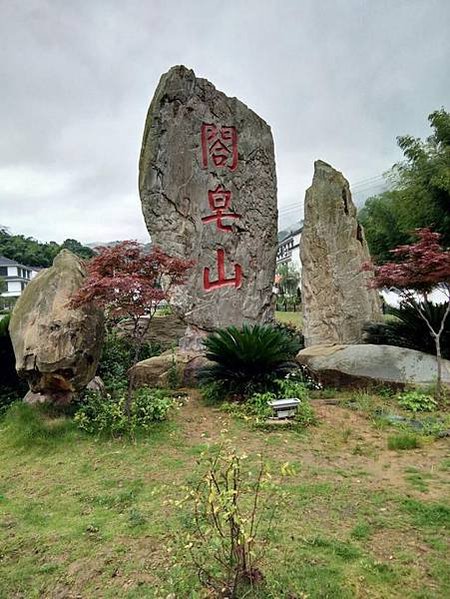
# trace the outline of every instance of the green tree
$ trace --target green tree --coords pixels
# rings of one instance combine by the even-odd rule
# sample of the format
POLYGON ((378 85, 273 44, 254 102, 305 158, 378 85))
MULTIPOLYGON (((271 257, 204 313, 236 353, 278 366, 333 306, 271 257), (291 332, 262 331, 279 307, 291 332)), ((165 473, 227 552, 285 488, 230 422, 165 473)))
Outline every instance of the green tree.
POLYGON ((368 200, 358 216, 364 227, 371 254, 379 263, 392 260, 390 250, 398 246, 411 243, 414 238, 414 230, 418 228, 430 228, 442 234, 442 244, 446 247, 450 247, 450 113, 442 108, 430 114, 428 118, 433 133, 425 141, 406 134, 396 139, 404 155, 404 161, 394 165, 388 176, 392 184, 392 189, 368 200))
POLYGON ((86 259, 90 259, 94 256, 94 252, 90 247, 84 246, 78 241, 74 239, 67 239, 62 243, 61 247, 69 250, 82 258, 86 259))
POLYGON ((290 264, 281 264, 277 266, 276 273, 279 277, 279 287, 281 295, 296 296, 300 281, 300 272, 294 265, 290 264))
POLYGON ((22 235, 13 235, 4 227, 0 227, 0 254, 6 257, 28 266, 48 267, 52 265, 53 260, 62 248, 66 248, 82 258, 87 259, 93 256, 93 251, 89 248, 84 246, 79 242, 73 239, 67 239, 61 245, 53 241, 44 243, 38 241, 30 237, 26 237, 22 235))

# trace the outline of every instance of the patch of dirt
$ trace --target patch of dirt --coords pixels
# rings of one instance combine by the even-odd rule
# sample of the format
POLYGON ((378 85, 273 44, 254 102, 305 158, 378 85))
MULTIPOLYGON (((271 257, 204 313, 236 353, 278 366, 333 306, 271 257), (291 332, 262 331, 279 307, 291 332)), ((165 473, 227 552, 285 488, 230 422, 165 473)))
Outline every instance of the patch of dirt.
POLYGON ((320 469, 327 472, 318 473, 317 479, 335 480, 352 477, 357 480, 359 471, 366 485, 374 489, 390 489, 421 498, 436 500, 448 496, 448 481, 445 473, 439 469, 443 460, 450 457, 450 444, 448 439, 431 441, 419 449, 399 451, 388 450, 387 438, 395 433, 395 429, 380 430, 362 413, 329 402, 311 401, 318 419, 318 426, 309 428, 304 437, 287 430, 263 431, 247 430, 243 422, 236 432, 236 423, 231 416, 214 407, 204 406, 198 390, 189 390, 189 399, 180 411, 178 418, 182 425, 184 438, 189 445, 219 443, 223 433, 236 439, 238 446, 249 452, 262 452, 271 459, 279 461, 300 461, 303 466, 320 469), (418 490, 405 477, 412 468, 428 476, 426 492, 418 490))

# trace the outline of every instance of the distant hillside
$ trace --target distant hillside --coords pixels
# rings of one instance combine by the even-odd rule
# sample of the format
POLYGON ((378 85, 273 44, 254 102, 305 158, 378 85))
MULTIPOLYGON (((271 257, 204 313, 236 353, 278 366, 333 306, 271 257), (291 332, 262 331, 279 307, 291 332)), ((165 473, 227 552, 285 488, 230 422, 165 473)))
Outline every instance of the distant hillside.
POLYGON ((9 233, 5 226, 0 229, 0 255, 28 266, 43 267, 47 267, 51 266, 54 258, 62 248, 66 248, 82 258, 87 259, 94 255, 92 249, 83 245, 79 241, 72 239, 67 239, 61 244, 54 242, 40 242, 30 237, 26 237, 22 235, 13 235, 9 233))
MULTIPOLYGON (((100 247, 113 247, 118 244, 122 242, 124 240, 114 240, 116 241, 100 242, 101 241, 90 242, 86 244, 85 245, 93 250, 100 247)), ((150 249, 151 245, 151 243, 139 243, 139 244, 143 249, 148 250, 150 249)))

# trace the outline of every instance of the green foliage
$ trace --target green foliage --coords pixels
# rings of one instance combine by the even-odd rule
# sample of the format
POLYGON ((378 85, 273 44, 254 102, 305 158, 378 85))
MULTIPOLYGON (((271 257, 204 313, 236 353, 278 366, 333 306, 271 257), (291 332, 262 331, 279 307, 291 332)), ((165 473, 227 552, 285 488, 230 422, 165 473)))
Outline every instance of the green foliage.
MULTIPOLYGON (((109 379, 126 380, 128 369, 132 366, 134 351, 134 346, 132 341, 128 336, 118 334, 114 331, 107 333, 105 339, 98 369, 98 374, 108 385, 109 379)), ((160 353, 161 349, 159 345, 150 343, 144 343, 141 349, 140 355, 142 360, 149 358, 160 353)))
POLYGON ((10 315, 0 317, 0 414, 12 403, 17 400, 21 399, 27 390, 27 384, 20 380, 16 372, 15 365, 15 357, 12 344, 10 337, 8 328, 10 320, 10 315))
POLYGON ((298 327, 291 323, 287 322, 283 322, 275 321, 273 326, 276 330, 280 331, 286 335, 290 340, 298 345, 298 351, 304 348, 304 336, 302 332, 298 327))
POLYGON ((87 259, 93 256, 94 252, 88 247, 84 246, 78 241, 71 239, 65 240, 61 245, 54 242, 44 243, 39 242, 32 238, 21 235, 11 235, 7 231, 0 229, 0 254, 8 258, 16 261, 26 266, 48 267, 52 265, 53 260, 60 250, 64 248, 68 249, 83 259, 87 259))
POLYGON ((430 395, 428 395, 416 390, 412 390, 403 393, 398 396, 398 402, 401 407, 413 412, 428 412, 436 410, 438 406, 437 401, 430 395))
POLYGON ((263 393, 254 393, 245 403, 246 412, 250 415, 255 416, 260 419, 265 419, 272 416, 272 408, 268 404, 269 402, 277 399, 276 393, 268 392, 263 393))
MULTIPOLYGON (((436 356, 436 345, 427 325, 415 306, 407 304, 402 304, 398 307, 387 307, 387 314, 395 317, 383 323, 370 323, 364 326, 364 343, 394 345, 422 351, 436 356)), ((435 304, 430 301, 420 302, 420 308, 427 318, 434 330, 439 330, 442 321, 448 304, 435 304)), ((450 319, 446 320, 441 337, 441 347, 442 357, 450 359, 450 319)))
POLYGON ((276 383, 278 390, 278 396, 285 398, 295 398, 303 400, 308 398, 308 391, 307 386, 303 382, 290 378, 286 378, 284 379, 278 379, 276 383))
POLYGON ((391 450, 405 450, 416 449, 421 447, 421 443, 419 438, 417 435, 410 433, 403 433, 392 436, 388 438, 388 448, 391 450))
POLYGON ((300 345, 290 338, 283 332, 270 326, 256 325, 252 326, 244 325, 241 329, 231 326, 211 334, 205 339, 206 357, 215 364, 204 368, 201 374, 202 382, 221 382, 229 395, 234 395, 246 397, 257 391, 264 391, 272 384, 274 379, 288 372, 293 366, 288 362, 293 359, 298 351, 300 345))
POLYGON ((274 380, 273 391, 254 393, 245 401, 224 403, 222 409, 236 417, 246 420, 251 420, 255 426, 266 428, 268 427, 267 419, 274 416, 273 409, 268 403, 282 398, 296 398, 300 399, 300 403, 297 407, 295 415, 290 421, 293 428, 304 428, 308 426, 315 425, 317 421, 314 411, 308 399, 308 390, 304 383, 285 379, 274 380))
POLYGON ((204 402, 208 405, 213 405, 221 402, 226 400, 227 395, 227 391, 225 387, 222 382, 212 381, 201 385, 200 389, 204 402))
POLYGON ((262 557, 272 535, 274 513, 279 504, 275 500, 275 488, 265 464, 262 460, 255 474, 243 468, 245 457, 240 455, 232 448, 226 446, 204 459, 202 466, 207 467, 200 480, 194 483, 188 488, 184 503, 190 506, 193 524, 184 549, 189 551, 192 566, 197 575, 202 586, 218 596, 233 598, 242 597, 255 590, 263 582, 264 576, 261 567, 262 557))
POLYGON ((75 414, 74 419, 80 429, 92 434, 106 434, 114 437, 125 436, 133 436, 139 430, 149 430, 157 422, 165 420, 168 412, 174 402, 171 396, 164 390, 144 387, 134 391, 129 418, 125 413, 124 408, 126 400, 126 387, 118 385, 112 391, 104 396, 96 392, 87 391, 79 408, 75 414))
POLYGON ((398 138, 398 144, 404 153, 405 161, 394 166, 390 174, 393 189, 368 200, 359 214, 360 221, 364 227, 371 254, 378 263, 393 260, 389 251, 397 246, 413 242, 413 229, 427 227, 443 234, 443 247, 450 247, 450 177, 448 165, 450 164, 450 113, 442 109, 431 113, 428 118, 433 131, 431 136, 424 141, 407 135, 398 138))

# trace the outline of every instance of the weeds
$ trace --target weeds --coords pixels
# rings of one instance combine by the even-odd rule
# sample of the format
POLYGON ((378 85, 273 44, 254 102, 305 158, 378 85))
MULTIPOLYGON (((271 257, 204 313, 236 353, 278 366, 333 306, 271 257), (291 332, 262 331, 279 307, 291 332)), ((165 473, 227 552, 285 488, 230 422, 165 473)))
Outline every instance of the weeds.
POLYGON ((393 450, 408 450, 420 448, 422 445, 420 438, 416 435, 411 433, 403 433, 388 437, 388 449, 393 450))

